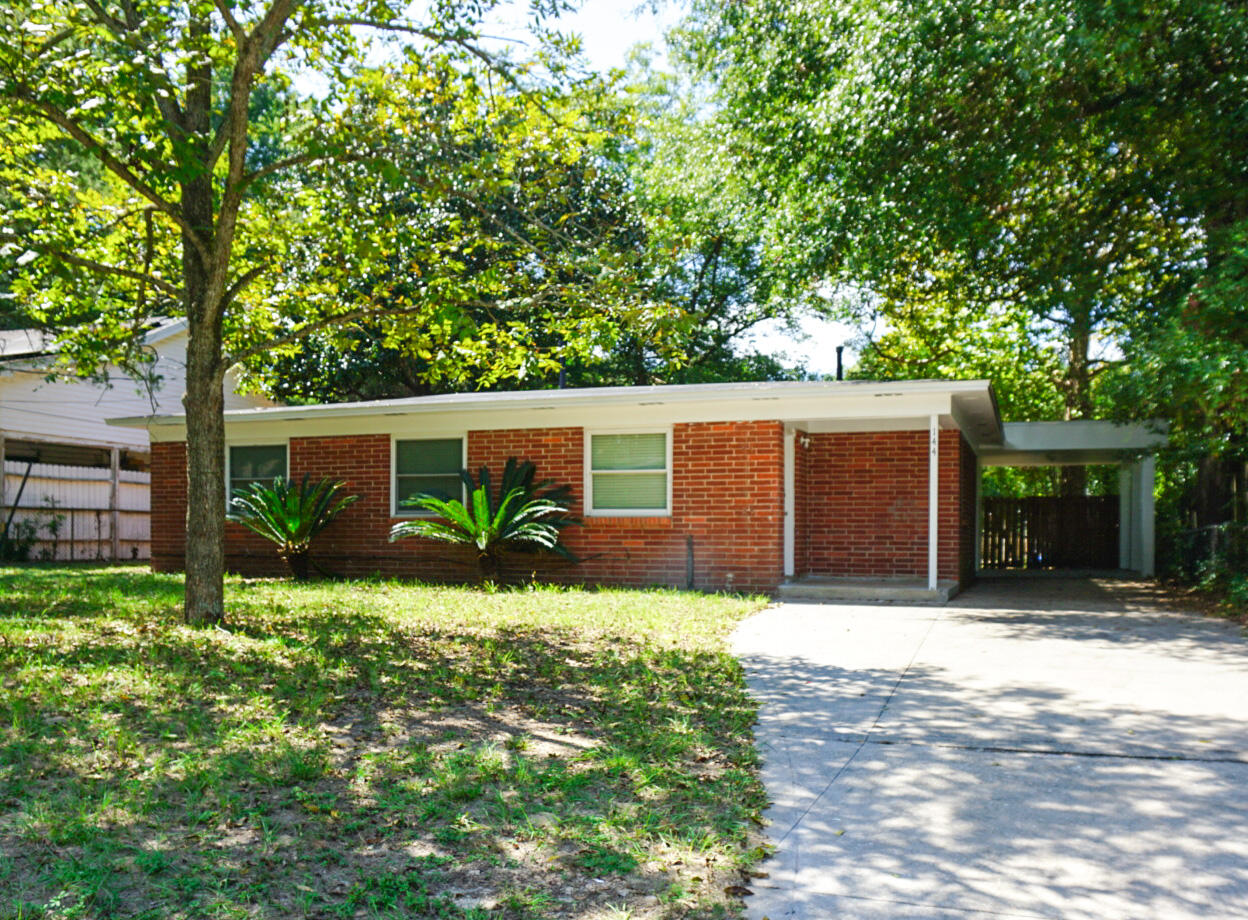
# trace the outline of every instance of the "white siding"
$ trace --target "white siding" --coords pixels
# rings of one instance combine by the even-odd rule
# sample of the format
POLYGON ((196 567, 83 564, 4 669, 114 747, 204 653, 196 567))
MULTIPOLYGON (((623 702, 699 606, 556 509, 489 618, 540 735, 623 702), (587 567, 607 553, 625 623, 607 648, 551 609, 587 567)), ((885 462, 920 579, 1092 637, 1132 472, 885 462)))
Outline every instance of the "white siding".
MULTIPOLYGON (((156 371, 163 379, 150 394, 124 375, 117 376, 111 387, 101 387, 86 381, 72 379, 46 383, 42 371, 26 362, 0 365, 0 428, 8 437, 121 446, 141 450, 147 450, 148 434, 142 429, 119 428, 105 424, 107 418, 181 413, 181 397, 185 390, 186 332, 181 332, 158 342, 156 371)), ((236 378, 231 374, 227 380, 226 409, 274 405, 271 401, 259 396, 235 394, 233 388, 236 378)))

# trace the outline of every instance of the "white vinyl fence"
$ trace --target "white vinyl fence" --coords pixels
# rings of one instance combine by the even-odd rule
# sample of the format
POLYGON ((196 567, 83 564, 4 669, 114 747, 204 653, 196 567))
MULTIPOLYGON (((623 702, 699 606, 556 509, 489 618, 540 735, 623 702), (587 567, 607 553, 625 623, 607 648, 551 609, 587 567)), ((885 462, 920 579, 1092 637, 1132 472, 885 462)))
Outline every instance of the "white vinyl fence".
POLYGON ((28 558, 36 560, 147 560, 150 556, 150 472, 118 470, 115 489, 111 469, 43 464, 31 464, 28 477, 26 461, 5 461, 3 503, 0 507, 0 529, 12 513, 8 542, 34 539, 28 550, 28 558))

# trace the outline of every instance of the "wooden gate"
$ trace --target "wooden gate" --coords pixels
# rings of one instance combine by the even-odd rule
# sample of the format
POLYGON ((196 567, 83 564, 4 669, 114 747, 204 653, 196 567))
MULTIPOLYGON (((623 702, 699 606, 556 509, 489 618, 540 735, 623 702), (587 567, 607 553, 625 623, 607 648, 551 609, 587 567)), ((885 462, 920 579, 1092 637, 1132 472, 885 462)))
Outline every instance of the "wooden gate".
POLYGON ((1089 569, 1115 569, 1119 567, 1119 498, 1115 496, 1063 496, 1057 497, 1005 498, 984 498, 981 538, 981 568, 986 569, 1030 569, 1053 568, 1089 569))

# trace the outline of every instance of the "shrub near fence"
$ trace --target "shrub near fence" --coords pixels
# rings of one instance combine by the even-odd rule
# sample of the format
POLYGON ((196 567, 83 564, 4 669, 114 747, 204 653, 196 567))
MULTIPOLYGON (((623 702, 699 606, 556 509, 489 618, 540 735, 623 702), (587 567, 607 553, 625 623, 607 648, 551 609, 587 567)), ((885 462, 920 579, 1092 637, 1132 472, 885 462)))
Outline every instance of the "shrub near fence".
POLYGON ((1167 560, 1174 573, 1187 580, 1202 581, 1224 577, 1248 576, 1248 523, 1225 522, 1218 524, 1179 532, 1173 539, 1173 545, 1167 548, 1167 560))
POLYGON ((9 460, 4 463, 4 505, 0 507, 0 527, 12 512, 10 536, 26 537, 26 558, 38 560, 114 560, 114 525, 117 533, 117 560, 148 559, 150 554, 150 473, 144 471, 118 470, 116 515, 113 511, 111 473, 110 469, 33 463, 26 478, 27 463, 9 460))

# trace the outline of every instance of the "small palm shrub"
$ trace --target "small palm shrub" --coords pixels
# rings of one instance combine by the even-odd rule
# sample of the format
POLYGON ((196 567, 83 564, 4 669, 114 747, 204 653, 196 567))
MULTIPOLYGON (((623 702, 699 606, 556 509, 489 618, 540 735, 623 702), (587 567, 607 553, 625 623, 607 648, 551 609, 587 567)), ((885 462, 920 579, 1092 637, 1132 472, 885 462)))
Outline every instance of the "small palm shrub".
POLYGON ((236 490, 227 513, 227 519, 239 523, 277 545, 279 556, 287 563, 293 576, 299 580, 306 580, 310 573, 310 550, 313 539, 321 532, 347 507, 358 499, 358 495, 341 495, 345 482, 324 478, 313 484, 306 474, 298 486, 291 480, 276 478, 270 484, 257 482, 236 490))
POLYGON ((390 541, 410 537, 424 538, 473 548, 480 579, 490 582, 503 580, 506 557, 517 552, 552 552, 574 562, 579 561, 560 541, 560 531, 575 521, 567 515, 571 487, 554 485, 553 480, 536 481, 536 466, 530 461, 519 462, 513 456, 507 460, 497 493, 493 487, 488 467, 481 467, 475 480, 468 470, 459 473, 468 497, 466 502, 456 499, 444 500, 431 495, 420 495, 401 504, 431 512, 433 517, 402 522, 392 526, 390 541))

